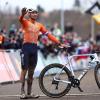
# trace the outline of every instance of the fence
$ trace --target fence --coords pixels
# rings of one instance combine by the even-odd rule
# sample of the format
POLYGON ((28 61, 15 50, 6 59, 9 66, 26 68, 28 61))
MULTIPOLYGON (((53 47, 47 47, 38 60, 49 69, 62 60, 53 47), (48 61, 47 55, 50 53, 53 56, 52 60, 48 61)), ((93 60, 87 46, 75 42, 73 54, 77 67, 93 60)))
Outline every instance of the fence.
MULTIPOLYGON (((20 50, 15 50, 17 51, 11 50, 1 50, 0 53, 0 83, 12 82, 19 81, 20 77, 21 67, 20 50)), ((38 61, 37 66, 35 70, 34 76, 39 76, 40 72, 44 67, 45 66, 51 63, 59 63, 64 64, 66 61, 66 57, 60 55, 53 57, 50 55, 49 54, 47 59, 45 59, 40 51, 38 53, 38 61)), ((77 65, 78 64, 77 66, 75 61, 73 61, 73 65, 74 69, 79 69, 79 66, 81 62, 79 61, 78 61, 77 65)), ((83 61, 86 62, 86 60, 83 61)))

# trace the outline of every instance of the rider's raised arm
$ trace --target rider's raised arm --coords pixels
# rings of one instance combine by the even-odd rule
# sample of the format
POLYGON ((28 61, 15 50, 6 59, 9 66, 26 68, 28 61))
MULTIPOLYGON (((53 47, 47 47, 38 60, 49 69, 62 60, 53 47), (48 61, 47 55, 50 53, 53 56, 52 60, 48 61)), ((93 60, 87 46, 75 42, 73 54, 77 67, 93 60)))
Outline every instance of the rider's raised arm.
POLYGON ((24 23, 25 18, 24 17, 27 13, 27 8, 22 8, 21 12, 21 16, 19 18, 20 23, 24 23))

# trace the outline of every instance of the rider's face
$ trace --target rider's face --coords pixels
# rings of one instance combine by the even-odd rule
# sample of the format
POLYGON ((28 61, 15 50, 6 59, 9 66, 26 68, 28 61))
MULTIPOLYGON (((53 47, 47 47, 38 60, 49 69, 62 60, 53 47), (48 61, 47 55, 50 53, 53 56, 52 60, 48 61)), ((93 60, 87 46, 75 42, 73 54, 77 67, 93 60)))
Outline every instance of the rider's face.
POLYGON ((29 17, 32 19, 36 20, 38 17, 39 13, 36 11, 32 11, 34 12, 29 12, 29 17))

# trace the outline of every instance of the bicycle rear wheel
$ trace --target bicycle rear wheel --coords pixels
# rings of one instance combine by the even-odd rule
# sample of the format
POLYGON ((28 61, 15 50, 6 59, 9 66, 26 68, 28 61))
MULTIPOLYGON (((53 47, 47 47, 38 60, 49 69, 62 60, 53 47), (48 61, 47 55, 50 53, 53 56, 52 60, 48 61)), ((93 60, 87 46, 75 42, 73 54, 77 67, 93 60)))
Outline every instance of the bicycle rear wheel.
POLYGON ((47 66, 41 71, 39 78, 39 85, 41 89, 44 94, 50 97, 56 98, 64 96, 70 89, 71 88, 71 84, 63 82, 62 83, 62 79, 64 81, 69 81, 69 78, 71 74, 69 70, 67 68, 60 64, 51 64, 47 66), (55 76, 57 80, 58 80, 60 81, 55 81, 54 78, 55 76))
POLYGON ((99 89, 100 89, 100 64, 96 64, 98 65, 96 66, 94 71, 95 77, 96 82, 99 89))

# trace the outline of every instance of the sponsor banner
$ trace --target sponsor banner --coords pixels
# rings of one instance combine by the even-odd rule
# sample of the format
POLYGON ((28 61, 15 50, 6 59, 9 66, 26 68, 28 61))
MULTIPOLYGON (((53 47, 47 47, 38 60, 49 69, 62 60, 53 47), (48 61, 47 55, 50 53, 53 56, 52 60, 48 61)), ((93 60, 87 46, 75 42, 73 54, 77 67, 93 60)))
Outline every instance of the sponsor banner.
MULTIPOLYGON (((21 66, 20 52, 19 50, 13 51, 15 50, 10 50, 8 51, 0 51, 0 83, 9 82, 19 81, 20 80, 21 66)), ((65 64, 67 61, 66 57, 64 55, 60 55, 58 56, 52 57, 52 55, 48 55, 47 59, 45 59, 40 51, 38 53, 38 62, 36 67, 35 72, 33 77, 38 77, 42 69, 47 65, 52 63, 56 63, 65 64)), ((86 60, 88 59, 81 59, 77 61, 73 59, 72 60, 73 69, 77 70, 78 69, 83 66, 84 69, 84 65, 86 68, 85 64, 88 62, 86 60)), ((70 69, 70 68, 68 65, 67 67, 70 69)))

